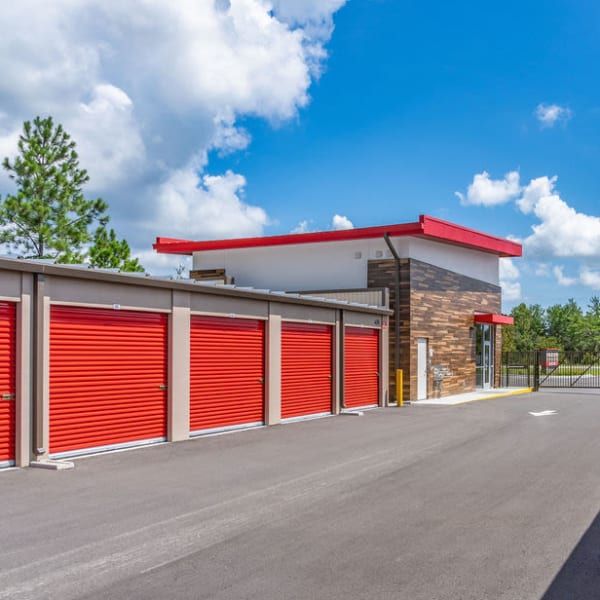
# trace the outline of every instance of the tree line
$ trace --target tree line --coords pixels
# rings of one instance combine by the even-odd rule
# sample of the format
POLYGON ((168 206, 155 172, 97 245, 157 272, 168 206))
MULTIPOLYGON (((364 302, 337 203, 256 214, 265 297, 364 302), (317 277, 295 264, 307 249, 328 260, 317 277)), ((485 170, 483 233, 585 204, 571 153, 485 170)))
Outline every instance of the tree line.
POLYGON ((538 304, 528 305, 522 303, 513 308, 510 314, 514 319, 514 325, 503 326, 503 351, 511 351, 524 352, 545 348, 557 348, 563 351, 572 352, 600 353, 600 300, 599 296, 593 296, 590 301, 585 311, 571 298, 564 304, 558 304, 545 308, 538 304))
POLYGON ((120 239, 112 228, 108 228, 109 219, 108 206, 101 198, 87 199, 83 190, 89 179, 88 172, 80 167, 75 143, 60 124, 55 124, 52 117, 38 118, 25 122, 18 143, 18 154, 14 159, 4 158, 2 165, 16 185, 16 192, 0 198, 0 241, 19 257, 33 259, 50 259, 57 263, 84 263, 101 268, 116 268, 122 271, 145 271, 137 259, 130 256, 130 248, 126 240, 120 239))

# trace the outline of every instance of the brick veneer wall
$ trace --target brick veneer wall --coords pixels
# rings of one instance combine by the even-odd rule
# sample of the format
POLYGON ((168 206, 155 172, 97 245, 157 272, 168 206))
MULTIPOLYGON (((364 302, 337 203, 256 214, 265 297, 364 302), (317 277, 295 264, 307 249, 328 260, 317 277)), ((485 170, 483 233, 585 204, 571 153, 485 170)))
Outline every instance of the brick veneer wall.
MULTIPOLYGON (((396 323, 395 260, 374 260, 368 261, 367 287, 389 287, 389 307, 394 311, 389 320, 389 397, 391 401, 396 401, 396 382, 395 373, 396 355, 395 332, 396 323)), ((410 272, 408 259, 400 259, 400 288, 399 351, 400 359, 398 368, 402 369, 404 373, 403 392, 405 401, 409 399, 410 383, 407 376, 409 372, 410 360, 410 272)))
MULTIPOLYGON (((452 375, 445 378, 441 390, 434 389, 432 369, 429 374, 428 397, 451 395, 475 389, 475 369, 473 316, 474 312, 499 312, 501 305, 500 287, 468 277, 413 259, 401 259, 400 264, 400 365, 404 372, 404 400, 417 400, 417 338, 427 338, 432 355, 431 364, 445 366, 452 375)), ((368 287, 390 287, 390 308, 395 311, 394 260, 368 261, 368 287)), ((395 313, 390 319, 390 397, 395 399, 395 348, 394 337, 395 313)), ((495 353, 497 357, 495 379, 498 385, 499 370, 500 328, 496 328, 495 353)))

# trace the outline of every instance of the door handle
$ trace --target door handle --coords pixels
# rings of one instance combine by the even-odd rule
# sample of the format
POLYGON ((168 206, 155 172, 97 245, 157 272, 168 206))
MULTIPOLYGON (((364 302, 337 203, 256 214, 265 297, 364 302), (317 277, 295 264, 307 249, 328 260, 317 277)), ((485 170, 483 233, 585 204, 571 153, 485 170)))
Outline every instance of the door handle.
POLYGON ((169 389, 167 388, 169 387, 165 384, 162 384, 158 386, 158 389, 162 391, 169 389))
POLYGON ((3 401, 4 400, 13 400, 15 397, 15 395, 11 393, 3 393, 1 397, 3 401))

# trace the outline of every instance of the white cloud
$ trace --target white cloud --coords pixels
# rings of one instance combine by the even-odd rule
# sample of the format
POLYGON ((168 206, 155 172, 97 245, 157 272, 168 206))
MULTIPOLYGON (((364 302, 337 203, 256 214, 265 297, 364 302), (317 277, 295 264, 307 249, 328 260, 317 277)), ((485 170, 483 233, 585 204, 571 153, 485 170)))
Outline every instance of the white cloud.
POLYGON ((511 302, 520 300, 522 292, 521 291, 521 284, 518 282, 505 281, 501 281, 502 297, 503 301, 511 302))
POLYGON ((580 271, 580 279, 583 284, 594 289, 600 289, 600 272, 592 270, 591 268, 584 266, 580 271))
MULTIPOLYGON (((204 175, 199 177, 196 169, 193 165, 175 172, 159 188, 157 194, 159 209, 157 219, 161 226, 161 235, 168 237, 175 237, 201 239, 212 238, 257 236, 262 235, 263 227, 269 223, 269 218, 262 208, 245 203, 242 199, 246 182, 244 176, 228 171, 221 176, 204 175)), ((149 226, 154 227, 156 222, 152 221, 149 226)))
POLYGON ((600 256, 600 218, 578 212, 564 201, 555 189, 555 177, 551 179, 543 178, 533 180, 526 190, 533 186, 539 193, 534 200, 533 193, 527 201, 516 203, 524 208, 526 212, 532 211, 535 216, 539 219, 539 223, 532 226, 533 234, 523 240, 524 250, 531 256, 579 257, 579 258, 600 256), (537 184, 543 179, 543 184, 537 184))
POLYGON ((473 182, 468 189, 467 198, 457 192, 464 205, 473 204, 491 206, 513 200, 518 208, 525 214, 532 214, 540 221, 532 226, 532 234, 517 241, 523 244, 528 256, 583 257, 600 256, 600 217, 579 213, 562 199, 556 188, 557 176, 550 177, 544 176, 533 179, 525 186, 519 186, 519 174, 515 171, 508 173, 503 180, 492 180, 486 171, 474 176, 473 182))
MULTIPOLYGON (((13 160, 17 153, 17 148, 19 137, 21 132, 20 128, 10 131, 0 132, 0 163, 6 157, 13 160)), ((0 190, 10 188, 10 179, 7 171, 0 166, 0 190)))
POLYGON ((541 103, 536 108, 534 113, 542 128, 551 128, 557 123, 562 123, 564 124, 572 118, 572 111, 568 108, 555 104, 547 104, 541 103))
POLYGON ((553 273, 555 277, 557 282, 559 286, 567 287, 575 285, 579 279, 570 277, 564 275, 564 267, 560 266, 555 266, 553 269, 553 273))
POLYGON ((144 266, 146 272, 151 275, 168 275, 176 277, 176 271, 180 265, 183 265, 183 270, 182 277, 187 278, 192 265, 192 260, 191 256, 183 256, 168 254, 158 254, 151 248, 131 253, 134 258, 138 258, 139 262, 144 266))
POLYGON ((272 0, 273 9, 279 18, 292 25, 301 25, 312 22, 330 22, 332 14, 345 4, 346 0, 272 0))
POLYGON ((515 301, 521 299, 521 285, 518 280, 520 277, 520 271, 511 258, 501 258, 499 261, 499 273, 500 285, 502 289, 502 293, 504 301, 515 301))
POLYGON ((520 271, 511 258, 500 258, 499 264, 500 279, 513 280, 520 278, 520 271))
POLYGON ((534 272, 536 276, 544 277, 548 277, 550 274, 550 265, 547 263, 537 263, 534 272))
POLYGON ((335 230, 344 230, 353 229, 354 227, 353 223, 345 216, 335 214, 332 219, 331 228, 335 230))
POLYGON ((530 180, 530 182, 522 191, 522 195, 517 199, 516 204, 523 213, 527 214, 531 213, 541 198, 553 195, 553 191, 557 180, 556 176, 550 178, 545 176, 530 180))
POLYGON ((235 126, 235 120, 234 115, 230 114, 225 116, 220 115, 215 117, 214 121, 216 128, 215 134, 213 138, 211 146, 216 149, 218 149, 221 156, 245 149, 251 143, 251 137, 247 130, 243 128, 235 126))
MULTIPOLYGON (((600 217, 579 212, 565 201, 556 188, 557 176, 550 177, 544 176, 532 179, 526 186, 519 186, 518 181, 518 174, 514 171, 502 180, 491 180, 485 170, 482 174, 476 175, 469 189, 467 199, 458 194, 463 204, 477 204, 489 206, 499 203, 501 198, 513 199, 517 208, 524 214, 532 216, 538 221, 531 226, 532 233, 524 237, 509 236, 512 240, 522 244, 524 252, 523 260, 542 259, 529 269, 537 276, 547 277, 553 275, 558 285, 564 287, 578 285, 583 285, 596 289, 600 288, 600 273, 592 269, 589 263, 596 263, 600 257, 600 217), (551 266, 548 261, 554 258, 573 259, 578 265, 579 272, 577 277, 564 275, 564 266, 551 266)), ((502 260, 500 276, 504 293, 516 294, 515 277, 511 277, 512 264, 502 260)))
POLYGON ((104 191, 122 182, 125 177, 130 178, 141 170, 146 161, 146 152, 140 129, 135 119, 132 101, 124 91, 110 84, 99 84, 94 88, 91 100, 87 103, 80 103, 64 121, 65 128, 76 141, 81 164, 88 170, 90 177, 90 189, 104 191))
POLYGON ((290 233, 295 234, 303 233, 307 233, 313 231, 312 226, 312 221, 308 220, 301 220, 296 227, 292 229, 290 233))
MULTIPOLYGON (((300 109, 308 104, 310 83, 319 73, 327 55, 325 46, 333 30, 333 15, 347 0, 180 0, 171 3, 160 0, 90 0, 86 2, 21 0, 0 3, 0 19, 3 31, 0 41, 0 158, 13 152, 23 120, 49 115, 62 124, 77 143, 82 165, 91 174, 90 188, 109 202, 114 223, 134 248, 149 248, 155 236, 178 231, 195 238, 207 235, 260 235, 268 219, 263 209, 248 204, 242 199, 243 177, 232 173, 210 175, 210 152, 229 153, 247 148, 252 136, 239 123, 244 116, 260 117, 274 124, 296 117, 300 109)), ((7 179, 0 179, 0 193, 12 190, 7 179)))
POLYGON ((519 173, 516 171, 512 171, 506 174, 504 178, 500 180, 491 179, 488 172, 484 171, 474 176, 473 181, 468 187, 466 197, 461 192, 455 192, 463 206, 471 205, 490 206, 504 204, 514 199, 520 192, 519 178, 519 173))

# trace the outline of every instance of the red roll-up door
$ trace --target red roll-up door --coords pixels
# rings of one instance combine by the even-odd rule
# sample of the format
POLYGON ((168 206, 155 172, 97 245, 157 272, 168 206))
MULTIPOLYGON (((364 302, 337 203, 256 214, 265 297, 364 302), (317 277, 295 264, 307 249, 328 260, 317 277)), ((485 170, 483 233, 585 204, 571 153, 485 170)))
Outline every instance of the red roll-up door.
POLYGON ((7 466, 13 464, 15 457, 15 376, 16 358, 16 311, 14 303, 6 302, 0 302, 0 466, 7 466))
POLYGON ((379 330, 371 328, 353 327, 346 327, 344 339, 344 408, 352 408, 372 406, 379 404, 379 330))
POLYGON ((332 412, 332 327, 328 325, 285 322, 282 324, 281 407, 281 415, 282 419, 328 413, 332 412))
POLYGON ((74 307, 52 306, 50 329, 50 450, 52 454, 119 445, 131 445, 145 441, 156 441, 165 438, 167 425, 167 315, 157 313, 74 307))
POLYGON ((264 423, 265 329, 262 320, 216 317, 193 316, 191 321, 190 408, 190 431, 196 432, 242 425, 259 424, 264 423))

